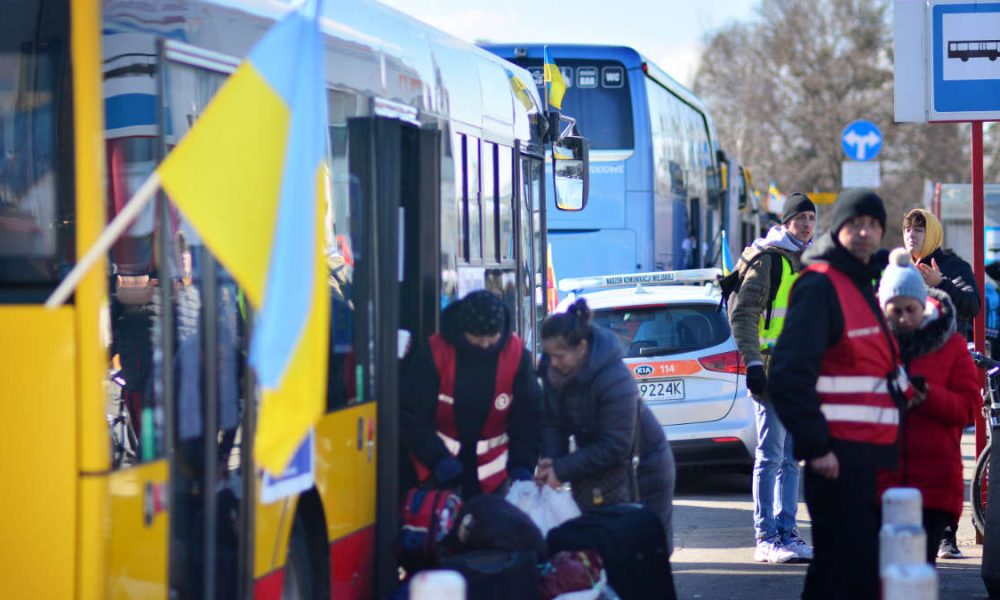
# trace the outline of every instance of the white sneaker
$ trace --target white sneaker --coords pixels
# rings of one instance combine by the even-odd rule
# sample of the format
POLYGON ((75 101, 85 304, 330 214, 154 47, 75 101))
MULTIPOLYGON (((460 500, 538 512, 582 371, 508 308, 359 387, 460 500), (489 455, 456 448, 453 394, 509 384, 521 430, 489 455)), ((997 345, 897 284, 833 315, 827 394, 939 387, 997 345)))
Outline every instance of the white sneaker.
POLYGON ((785 548, 795 554, 796 558, 803 561, 809 561, 813 560, 813 547, 809 545, 795 534, 792 534, 788 539, 784 545, 785 548))
POLYGON ((777 537, 767 540, 761 540, 757 542, 753 558, 756 562, 779 563, 785 563, 798 558, 796 554, 781 544, 777 537))

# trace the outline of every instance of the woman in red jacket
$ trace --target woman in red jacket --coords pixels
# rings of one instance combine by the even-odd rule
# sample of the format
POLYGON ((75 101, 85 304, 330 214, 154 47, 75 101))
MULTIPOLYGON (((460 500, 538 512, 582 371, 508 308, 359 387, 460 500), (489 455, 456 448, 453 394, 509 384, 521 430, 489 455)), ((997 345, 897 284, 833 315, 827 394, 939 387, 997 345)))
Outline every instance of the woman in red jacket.
POLYGON ((982 403, 978 372, 968 352, 965 338, 956 331, 955 307, 947 294, 926 286, 905 250, 897 249, 892 253, 879 287, 879 299, 889 324, 899 344, 901 355, 917 393, 907 410, 900 436, 900 454, 897 469, 881 471, 879 475, 879 496, 890 487, 914 487, 920 490, 923 500, 923 526, 927 535, 927 561, 934 564, 943 528, 959 517, 963 508, 964 488, 960 443, 963 428, 970 422, 982 403))

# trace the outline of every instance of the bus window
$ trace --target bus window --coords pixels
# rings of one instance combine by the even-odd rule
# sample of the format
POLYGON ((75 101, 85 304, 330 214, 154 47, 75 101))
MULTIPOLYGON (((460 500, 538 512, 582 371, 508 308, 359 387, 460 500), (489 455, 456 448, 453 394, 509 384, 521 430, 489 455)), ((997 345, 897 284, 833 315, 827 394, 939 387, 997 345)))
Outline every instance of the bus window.
POLYGON ((496 145, 484 142, 481 147, 481 182, 483 257, 486 264, 498 263, 497 239, 497 198, 495 185, 496 181, 496 145))
POLYGON ((519 253, 520 261, 522 293, 520 312, 521 328, 525 335, 525 342, 527 347, 531 349, 534 342, 535 318, 535 283, 533 279, 536 264, 534 251, 536 244, 532 231, 533 223, 533 202, 538 201, 533 196, 530 183, 528 179, 533 163, 539 161, 524 156, 520 161, 522 188, 519 192, 520 200, 517 204, 519 208, 520 244, 519 253))
POLYGON ((482 222, 481 218, 479 165, 480 155, 479 139, 471 136, 463 136, 465 185, 463 192, 464 201, 468 217, 468 228, 469 250, 467 258, 470 263, 480 263, 483 257, 482 234, 482 222))
MULTIPOLYGON (((113 246, 110 255, 110 297, 112 341, 110 351, 113 367, 111 376, 112 390, 108 412, 112 429, 112 465, 117 468, 162 457, 164 432, 162 396, 156 383, 162 372, 162 364, 154 364, 154 350, 161 325, 160 278, 153 261, 156 203, 150 203, 125 234, 113 246)), ((108 140, 106 144, 108 160, 107 213, 109 221, 122 208, 156 164, 158 140, 150 137, 123 137, 108 140)))
POLYGON ((497 187, 498 222, 500 261, 504 263, 512 262, 515 257, 514 249, 515 243, 514 215, 516 210, 515 199, 513 195, 513 170, 515 166, 513 160, 513 152, 511 148, 502 145, 495 147, 497 151, 497 187))
MULTIPOLYGON (((633 150, 634 142, 631 95, 629 89, 628 72, 620 62, 608 60, 581 60, 565 59, 555 56, 556 61, 561 69, 574 75, 567 83, 568 90, 563 99, 561 110, 563 114, 570 115, 576 119, 580 132, 589 139, 591 150, 633 150)), ((515 64, 526 67, 536 75, 536 83, 540 83, 541 62, 537 60, 514 59, 515 64)), ((544 94, 544 90, 539 87, 539 94, 544 94)))
POLYGON ((326 234, 326 253, 329 270, 330 302, 330 326, 327 389, 327 410, 331 411, 357 402, 357 364, 355 346, 356 321, 354 292, 355 240, 353 232, 356 225, 351 216, 358 214, 358 203, 361 192, 359 182, 349 173, 349 151, 348 120, 368 115, 367 104, 355 93, 330 89, 327 95, 331 161, 331 183, 327 193, 326 234))
POLYGON ((56 117, 71 114, 68 51, 69 12, 64 3, 27 2, 8 4, 3 7, 4 35, 0 37, 0 284, 4 289, 0 299, 12 302, 42 302, 48 294, 47 287, 54 285, 74 261, 72 170, 72 119, 56 117))
MULTIPOLYGON (((148 204, 124 234, 113 246, 110 253, 109 287, 111 322, 109 421, 111 425, 112 467, 119 468, 164 457, 166 450, 166 418, 163 387, 164 360, 159 348, 163 340, 163 296, 161 287, 174 279, 155 260, 160 224, 159 203, 148 204)), ((152 36, 128 36, 108 32, 101 39, 105 50, 104 82, 106 174, 106 214, 109 221, 122 209, 155 167, 161 155, 160 130, 155 112, 156 82, 148 68, 153 45, 152 36)))

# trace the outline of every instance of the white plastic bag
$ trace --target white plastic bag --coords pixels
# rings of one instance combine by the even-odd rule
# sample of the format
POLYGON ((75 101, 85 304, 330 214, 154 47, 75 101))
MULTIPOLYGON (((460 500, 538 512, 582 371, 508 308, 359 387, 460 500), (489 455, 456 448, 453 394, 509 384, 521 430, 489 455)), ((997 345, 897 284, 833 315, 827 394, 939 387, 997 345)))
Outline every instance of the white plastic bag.
POLYGON ((505 499, 527 514, 546 537, 549 530, 558 526, 570 519, 578 517, 581 513, 569 492, 562 489, 556 490, 546 485, 540 486, 532 481, 514 481, 505 499))

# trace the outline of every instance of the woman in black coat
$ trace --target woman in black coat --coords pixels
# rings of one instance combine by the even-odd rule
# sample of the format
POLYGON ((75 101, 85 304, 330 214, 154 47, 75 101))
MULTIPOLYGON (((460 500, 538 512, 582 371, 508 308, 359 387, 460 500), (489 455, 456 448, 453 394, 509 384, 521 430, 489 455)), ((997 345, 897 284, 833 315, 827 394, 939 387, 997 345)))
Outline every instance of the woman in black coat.
POLYGON ((621 467, 634 452, 639 457, 638 474, 639 501, 661 519, 666 533, 668 551, 672 552, 672 500, 674 488, 674 460, 662 427, 640 398, 636 383, 623 360, 624 352, 616 334, 590 323, 590 311, 585 300, 579 299, 564 313, 551 315, 542 326, 543 356, 538 371, 543 380, 543 409, 541 459, 536 475, 537 481, 557 487, 563 482, 580 482, 604 471, 621 467), (576 450, 569 452, 569 436, 575 436, 576 450))

